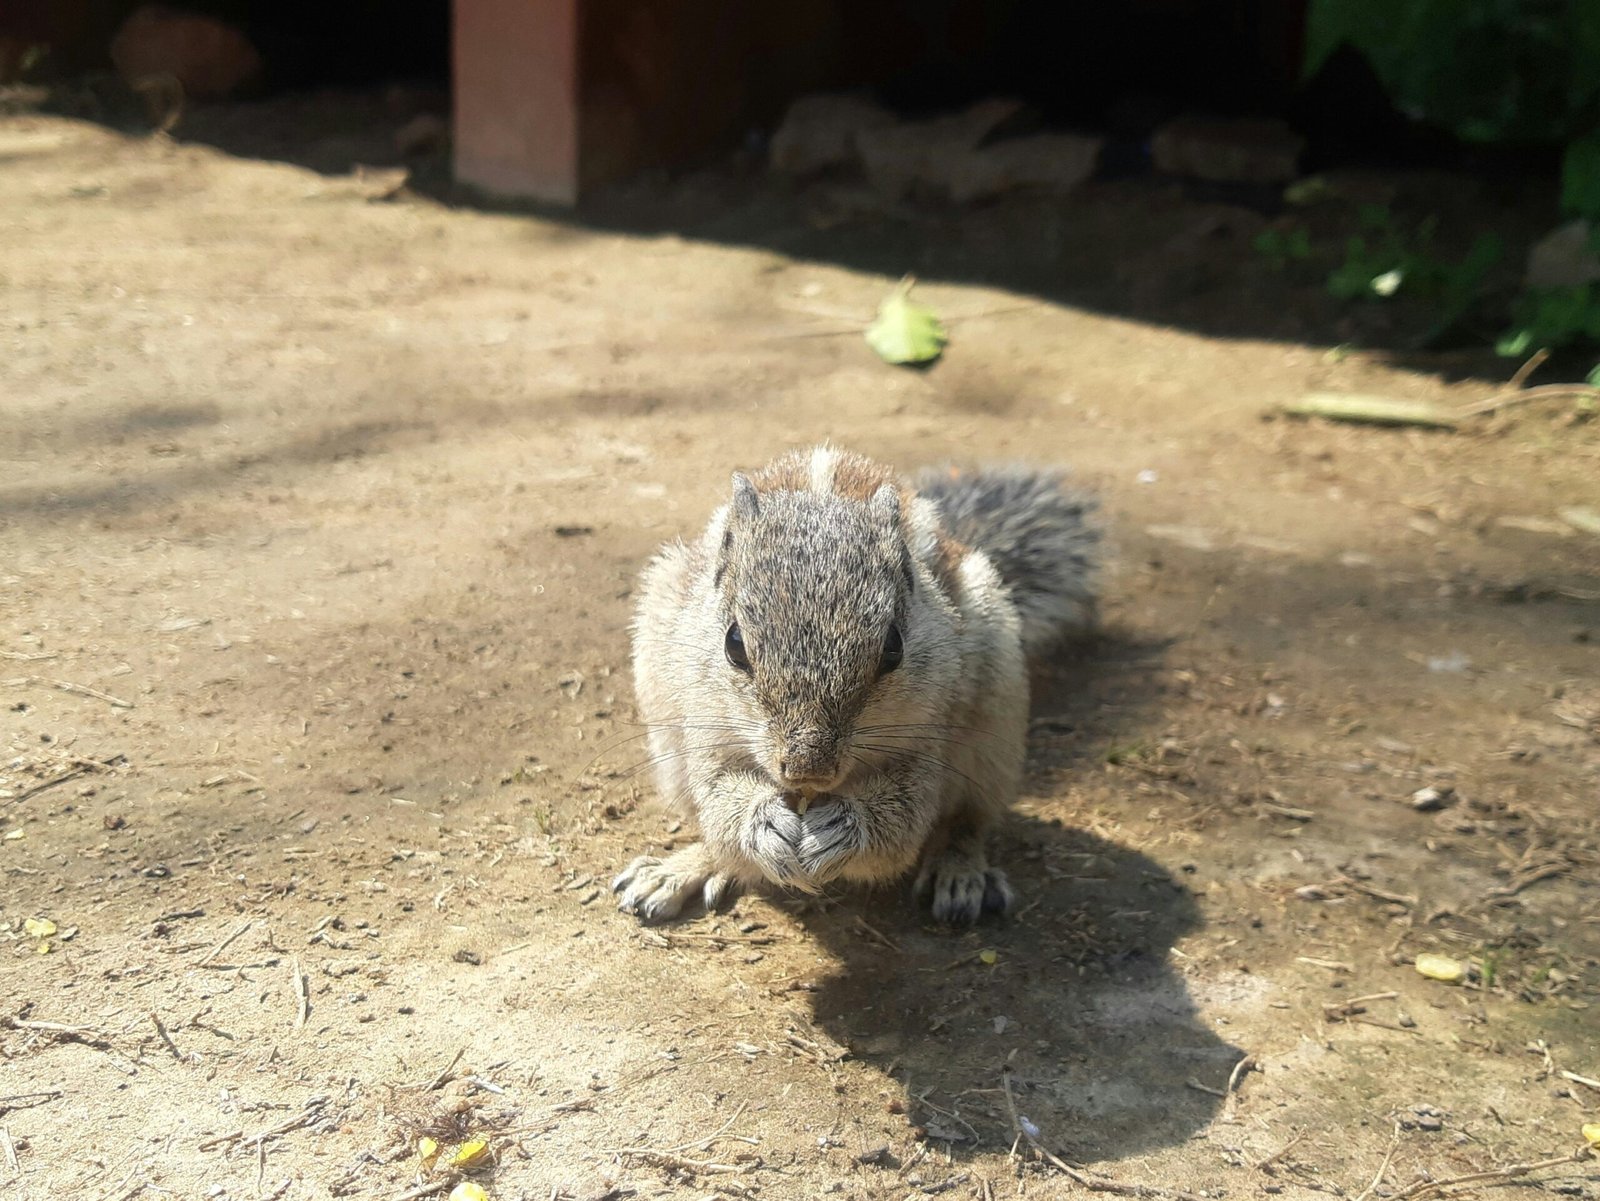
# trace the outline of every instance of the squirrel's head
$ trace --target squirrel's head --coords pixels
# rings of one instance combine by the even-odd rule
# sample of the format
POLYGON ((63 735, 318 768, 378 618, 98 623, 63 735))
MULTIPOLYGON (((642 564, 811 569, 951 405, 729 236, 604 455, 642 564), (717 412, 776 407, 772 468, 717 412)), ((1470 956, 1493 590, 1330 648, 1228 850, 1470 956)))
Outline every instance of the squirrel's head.
POLYGON ((918 653, 917 631, 907 627, 916 575, 902 529, 902 497, 896 485, 884 484, 863 501, 831 492, 793 491, 758 492, 747 476, 737 475, 714 573, 724 640, 722 669, 749 709, 751 750, 780 787, 807 795, 829 792, 877 757, 852 743, 856 732, 873 708, 894 706, 898 694, 908 689, 918 653))

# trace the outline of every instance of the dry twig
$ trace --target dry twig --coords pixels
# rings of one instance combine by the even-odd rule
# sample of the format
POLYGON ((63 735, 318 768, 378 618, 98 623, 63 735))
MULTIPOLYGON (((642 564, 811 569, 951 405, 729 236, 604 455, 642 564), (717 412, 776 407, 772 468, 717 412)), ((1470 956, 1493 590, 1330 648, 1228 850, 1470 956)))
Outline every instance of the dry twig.
POLYGON ((130 709, 134 707, 133 703, 88 686, 65 681, 35 676, 14 677, 0 682, 10 687, 47 686, 66 692, 96 699, 109 703, 114 707, 130 709))
POLYGON ((1597 389, 1591 386, 1566 384, 1552 384, 1523 389, 1511 389, 1500 392, 1482 401, 1464 406, 1457 411, 1460 416, 1465 417, 1485 415, 1510 406, 1541 399, 1577 399, 1596 396, 1597 389))
POLYGON ((149 1016, 157 1032, 175 1059, 182 1060, 183 1056, 158 1015, 152 1011, 149 1016))
POLYGON ((1366 1201, 1381 1183, 1388 1170, 1400 1140, 1400 1130, 1397 1122, 1393 1132, 1390 1145, 1377 1171, 1369 1185, 1356 1197, 1354 1201, 1366 1201))
POLYGON ((1502 1168, 1472 1173, 1436 1180, 1419 1181, 1393 1195, 1390 1201, 1404 1201, 1461 1185, 1479 1183, 1484 1181, 1513 1179, 1538 1171, 1554 1167, 1580 1163, 1594 1155, 1592 1149, 1586 1146, 1566 1156, 1555 1157, 1535 1162, 1509 1165, 1502 1168))

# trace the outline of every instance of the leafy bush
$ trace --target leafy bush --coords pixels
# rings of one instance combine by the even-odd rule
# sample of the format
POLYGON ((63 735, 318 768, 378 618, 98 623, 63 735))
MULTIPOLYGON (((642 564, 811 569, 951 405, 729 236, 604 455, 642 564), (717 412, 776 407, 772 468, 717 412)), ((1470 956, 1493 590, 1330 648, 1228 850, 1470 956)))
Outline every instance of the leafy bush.
MULTIPOLYGON (((1438 124, 1468 142, 1539 142, 1563 144, 1560 208, 1597 230, 1590 244, 1600 253, 1600 83, 1600 0, 1312 0, 1308 20, 1305 72, 1312 76, 1343 43, 1365 55, 1399 107, 1411 116, 1438 124)), ((1522 354, 1533 348, 1600 341, 1600 285, 1527 291, 1516 301, 1513 325, 1498 345, 1503 354, 1522 354)), ((1352 238, 1344 269, 1328 282, 1336 294, 1358 295, 1361 275, 1372 281, 1408 271, 1403 252, 1392 244, 1373 248, 1352 238)), ((1472 265, 1494 257, 1475 246, 1458 279, 1443 285, 1447 294, 1461 301, 1472 265)), ((1469 284, 1476 289, 1482 270, 1469 284)))

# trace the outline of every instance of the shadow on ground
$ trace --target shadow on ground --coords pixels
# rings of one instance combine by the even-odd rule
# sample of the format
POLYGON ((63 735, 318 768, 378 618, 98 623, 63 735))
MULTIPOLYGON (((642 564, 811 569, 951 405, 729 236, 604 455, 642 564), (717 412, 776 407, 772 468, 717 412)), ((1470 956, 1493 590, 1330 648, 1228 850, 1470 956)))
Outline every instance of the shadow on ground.
MULTIPOLYGON (((396 148, 394 107, 375 91, 288 92, 265 100, 192 107, 171 136, 241 157, 287 162, 329 175, 386 167, 407 173, 394 198, 422 199, 462 208, 575 224, 584 230, 651 237, 671 234, 713 243, 767 249, 801 261, 828 262, 863 272, 996 288, 1083 310, 1220 337, 1359 347, 1388 355, 1400 366, 1456 378, 1504 379, 1508 366, 1491 348, 1505 321, 1498 306, 1517 290, 1525 248, 1549 226, 1551 180, 1504 169, 1373 174, 1316 206, 1293 210, 1274 187, 1227 188, 1146 174, 1098 180, 1066 198, 1017 195, 960 207, 936 200, 886 201, 852 178, 796 182, 767 173, 760 155, 739 151, 698 171, 647 173, 596 194, 579 213, 489 197, 454 182, 446 149, 407 158, 396 148), (1485 230, 1500 236, 1506 249, 1488 282, 1490 298, 1479 318, 1444 332, 1434 329, 1439 307, 1429 298, 1355 305, 1330 295, 1325 279, 1342 260, 1348 237, 1362 233, 1361 212, 1375 204, 1392 211, 1395 236, 1429 225, 1428 253, 1452 262, 1485 230), (1271 228, 1307 229, 1317 252, 1304 262, 1277 262, 1256 249, 1256 238, 1271 228)), ((137 135, 148 131, 148 120, 113 81, 51 101, 55 109, 137 135)))
POLYGON ((960 940, 925 928, 927 920, 906 901, 874 912, 871 925, 849 904, 807 920, 808 930, 844 961, 841 971, 821 983, 813 999, 817 1022, 830 1036, 902 1084, 911 1118, 935 1139, 991 1150, 1014 1139, 1006 1077, 1018 1115, 1039 1128, 1041 1140, 1058 1153, 1084 1160, 1114 1159, 1180 1143, 1211 1120, 1221 1100, 1208 1092, 1181 1087, 1188 1078, 1221 1090, 1242 1053, 1202 1023, 1184 980, 1169 965, 1168 948, 1199 925, 1199 911, 1184 885, 1142 854, 1062 823, 1021 817, 1008 821, 994 848, 1022 898, 1018 917, 960 940))

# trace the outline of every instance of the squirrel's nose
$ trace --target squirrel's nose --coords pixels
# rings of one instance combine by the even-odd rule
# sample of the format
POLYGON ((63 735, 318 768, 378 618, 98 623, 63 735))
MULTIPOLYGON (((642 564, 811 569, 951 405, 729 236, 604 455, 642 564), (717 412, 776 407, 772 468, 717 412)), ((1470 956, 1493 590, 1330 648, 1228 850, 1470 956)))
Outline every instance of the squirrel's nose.
POLYGON ((795 788, 817 787, 824 788, 835 780, 838 773, 838 758, 832 741, 823 737, 812 736, 788 739, 781 749, 777 765, 782 784, 795 788))

